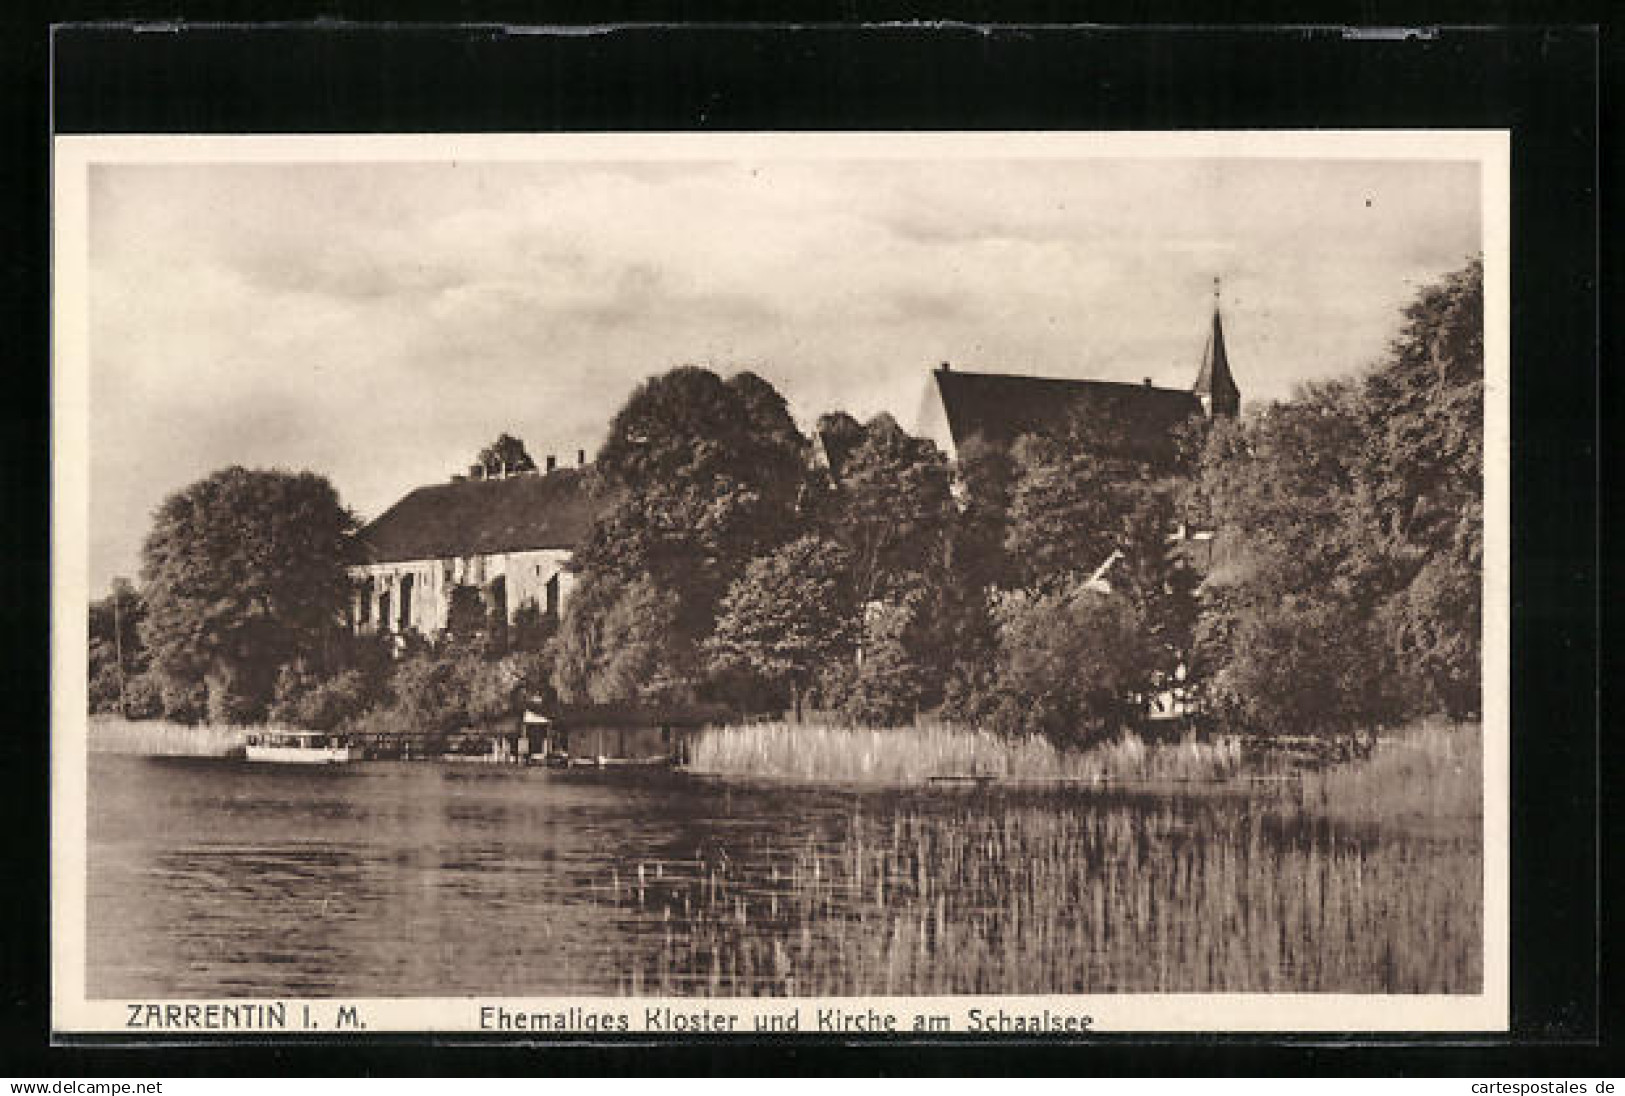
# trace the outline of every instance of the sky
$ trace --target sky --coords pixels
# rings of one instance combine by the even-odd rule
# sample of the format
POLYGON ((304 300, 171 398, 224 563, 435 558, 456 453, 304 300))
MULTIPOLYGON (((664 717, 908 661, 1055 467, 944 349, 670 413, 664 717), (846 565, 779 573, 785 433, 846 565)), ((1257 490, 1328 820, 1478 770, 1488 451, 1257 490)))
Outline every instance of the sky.
POLYGON ((227 464, 321 471, 363 520, 374 518, 413 487, 444 480, 504 430, 522 437, 535 459, 598 449, 610 419, 639 380, 682 363, 758 372, 778 388, 805 429, 824 411, 891 412, 907 428, 920 423, 932 367, 1190 386, 1195 378, 1220 277, 1227 346, 1244 405, 1287 397, 1301 381, 1352 374, 1379 361, 1416 290, 1466 262, 1480 248, 1479 165, 1462 162, 1231 159, 908 159, 906 147, 893 159, 728 158, 669 161, 97 164, 91 168, 89 218, 91 592, 120 575, 135 576, 150 516, 165 496, 227 464))

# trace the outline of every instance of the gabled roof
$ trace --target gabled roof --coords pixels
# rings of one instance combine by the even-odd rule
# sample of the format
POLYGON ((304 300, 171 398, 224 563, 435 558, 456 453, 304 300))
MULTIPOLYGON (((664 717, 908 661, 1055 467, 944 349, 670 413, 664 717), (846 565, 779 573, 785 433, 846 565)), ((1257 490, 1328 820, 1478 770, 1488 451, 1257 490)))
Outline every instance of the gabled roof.
POLYGON ((598 508, 586 485, 587 475, 582 468, 558 469, 545 475, 523 474, 502 479, 455 481, 415 489, 355 535, 356 559, 360 562, 390 562, 457 557, 541 549, 573 549, 588 531, 598 508))
POLYGON ((934 376, 955 448, 961 448, 973 438, 1004 448, 1025 434, 1059 432, 1074 426, 1084 432, 1100 455, 1138 459, 1161 465, 1173 462, 1174 457, 1173 430, 1187 419, 1203 415, 1202 405, 1194 392, 1127 383, 965 372, 939 367, 934 376))

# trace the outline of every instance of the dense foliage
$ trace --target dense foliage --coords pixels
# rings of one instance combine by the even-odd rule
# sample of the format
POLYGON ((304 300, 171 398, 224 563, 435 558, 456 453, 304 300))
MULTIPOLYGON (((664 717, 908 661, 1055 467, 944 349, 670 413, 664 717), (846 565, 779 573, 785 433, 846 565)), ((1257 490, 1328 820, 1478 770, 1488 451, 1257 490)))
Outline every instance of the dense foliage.
POLYGON ((1432 710, 1463 718, 1479 711, 1482 548, 1482 270, 1476 262, 1419 296, 1385 362, 1359 380, 1304 387, 1294 400, 1269 406, 1239 422, 1218 425, 1209 439, 1197 484, 1219 527, 1220 560, 1204 586, 1196 663, 1214 711, 1236 726, 1274 733, 1338 733, 1432 710))
POLYGON ((591 570, 581 578, 565 613, 555 649, 553 684, 564 701, 575 703, 612 703, 679 699, 695 675, 696 648, 683 634, 679 623, 680 595, 674 588, 660 586, 647 574, 625 579, 611 573, 591 570))
POLYGON ((192 719, 204 714, 217 721, 238 723, 264 718, 281 667, 294 661, 320 658, 323 645, 339 625, 350 594, 343 560, 353 520, 326 479, 314 474, 231 468, 223 470, 168 497, 159 508, 143 548, 142 594, 146 609, 140 632, 162 686, 165 710, 173 718, 192 719))
MULTIPOLYGON (((863 423, 841 411, 821 417, 813 443, 798 431, 781 396, 758 375, 682 367, 645 381, 614 417, 594 472, 604 511, 575 555, 575 580, 560 621, 523 607, 511 622, 473 586, 451 591, 448 629, 436 638, 355 639, 338 627, 347 590, 341 559, 351 518, 319 476, 226 469, 165 500, 146 543, 141 591, 124 584, 90 608, 90 696, 93 709, 239 723, 268 717, 308 727, 403 731, 439 740, 470 724, 508 719, 526 703, 661 705, 720 700, 760 713, 811 705, 865 726, 897 726, 929 713, 1009 733, 1041 734, 1060 745, 1087 745, 1139 724, 1176 680, 1209 726, 1264 735, 1340 735, 1424 712, 1470 716, 1479 709, 1483 455, 1482 268, 1476 262, 1419 295, 1383 361, 1359 378, 1308 385, 1290 399, 1181 429, 1174 468, 1097 455, 1098 424, 1074 423, 1005 448, 967 443, 955 470, 931 441, 910 436, 887 414, 863 423)), ((528 466, 522 443, 505 434, 479 455, 491 471, 528 466)))
POLYGON ((146 607, 139 594, 128 580, 116 579, 108 596, 90 603, 88 626, 88 699, 91 712, 118 712, 134 718, 145 718, 160 714, 161 700, 145 675, 147 656, 139 634, 146 607), (141 681, 138 696, 132 697, 131 682, 141 681))
POLYGON ((852 596, 851 559, 839 544, 810 534, 752 562, 722 601, 716 628, 707 645, 717 673, 741 672, 789 689, 796 709, 809 682, 823 666, 846 659, 854 645, 857 614, 852 596))
POLYGON ((537 466, 527 450, 522 440, 506 433, 501 433, 495 441, 481 450, 475 460, 486 476, 493 476, 536 471, 537 466))
POLYGON ((993 720, 1002 729, 1042 734, 1057 743, 1085 746, 1136 724, 1143 713, 1143 697, 1152 682, 1145 622, 1125 597, 1080 586, 1039 595, 1013 594, 999 606, 999 652, 993 720))
POLYGON ((864 426, 861 438, 843 463, 834 501, 825 514, 828 533, 846 548, 851 561, 852 594, 861 604, 903 596, 918 580, 919 574, 943 554, 953 515, 948 462, 932 441, 909 436, 890 415, 881 414, 864 426))
POLYGON ((563 628, 568 645, 560 691, 607 701, 635 699, 645 677, 656 680, 661 693, 694 694, 704 686, 700 645, 711 631, 720 599, 753 559, 792 538, 798 524, 797 506, 807 479, 807 445, 776 390, 748 371, 726 379, 698 367, 682 367, 648 380, 635 391, 613 420, 595 467, 614 500, 577 551, 578 594, 567 607, 563 628), (630 665, 612 649, 619 634, 638 647, 630 665), (642 606, 659 614, 647 624, 630 619, 642 606))

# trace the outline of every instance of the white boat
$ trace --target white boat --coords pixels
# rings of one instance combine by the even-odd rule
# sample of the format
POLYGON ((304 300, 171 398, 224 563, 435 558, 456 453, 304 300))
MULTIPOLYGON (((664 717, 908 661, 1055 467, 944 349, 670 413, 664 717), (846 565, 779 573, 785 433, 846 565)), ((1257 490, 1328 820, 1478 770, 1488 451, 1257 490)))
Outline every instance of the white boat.
POLYGON ((264 731, 251 733, 247 737, 245 747, 247 760, 291 764, 338 764, 360 759, 362 755, 360 748, 346 743, 342 737, 319 732, 295 731, 264 731))

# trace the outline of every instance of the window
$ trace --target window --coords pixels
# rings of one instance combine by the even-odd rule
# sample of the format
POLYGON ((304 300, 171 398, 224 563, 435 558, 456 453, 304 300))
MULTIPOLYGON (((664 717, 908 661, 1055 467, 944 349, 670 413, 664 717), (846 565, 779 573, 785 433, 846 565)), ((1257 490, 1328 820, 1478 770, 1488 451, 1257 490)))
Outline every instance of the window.
POLYGON ((559 576, 556 572, 546 583, 545 592, 546 602, 545 615, 550 619, 556 619, 559 613, 560 605, 560 589, 559 576))

